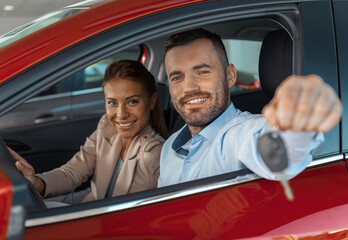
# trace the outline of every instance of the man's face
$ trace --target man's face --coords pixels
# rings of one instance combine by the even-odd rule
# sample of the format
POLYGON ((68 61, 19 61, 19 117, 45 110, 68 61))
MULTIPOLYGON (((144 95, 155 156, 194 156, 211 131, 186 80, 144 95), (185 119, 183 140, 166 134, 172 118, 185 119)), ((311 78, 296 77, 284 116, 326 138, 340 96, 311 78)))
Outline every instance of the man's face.
POLYGON ((194 128, 199 127, 197 133, 214 120, 229 106, 229 88, 233 86, 235 81, 236 75, 234 65, 229 65, 228 69, 223 69, 220 61, 211 41, 207 39, 199 39, 187 45, 176 47, 168 51, 165 57, 165 64, 166 72, 168 77, 170 94, 175 108, 189 126, 194 128))

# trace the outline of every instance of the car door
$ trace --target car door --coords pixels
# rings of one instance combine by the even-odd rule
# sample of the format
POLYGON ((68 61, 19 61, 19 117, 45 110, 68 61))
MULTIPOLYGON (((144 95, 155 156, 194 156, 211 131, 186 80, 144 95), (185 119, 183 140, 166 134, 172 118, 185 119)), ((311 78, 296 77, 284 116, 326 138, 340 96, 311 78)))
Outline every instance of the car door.
POLYGON ((9 147, 23 155, 38 171, 46 171, 66 162, 72 155, 76 148, 76 142, 81 142, 81 139, 71 138, 68 141, 62 133, 70 131, 72 127, 72 113, 71 109, 72 97, 72 82, 70 78, 45 89, 35 96, 6 114, 0 118, 0 133, 9 147), (47 154, 48 151, 52 154, 47 154))
MULTIPOLYGON (((29 239, 54 239, 58 232, 61 239, 124 238, 142 239, 146 238, 195 239, 267 238, 289 234, 301 236, 343 229, 348 227, 345 220, 348 200, 346 165, 340 147, 340 126, 326 134, 326 143, 316 152, 315 159, 308 169, 290 181, 295 197, 295 202, 289 202, 285 197, 282 186, 277 182, 261 179, 246 169, 239 171, 139 193, 56 209, 29 211, 25 223, 24 238, 29 239), (323 223, 317 228, 319 220, 323 223)), ((152 64, 163 61, 155 52, 160 46, 154 45, 172 33, 198 27, 222 27, 222 32, 228 32, 231 26, 236 27, 234 38, 244 31, 243 37, 253 33, 252 29, 268 32, 269 22, 276 23, 278 29, 287 29, 293 40, 293 73, 298 74, 318 73, 338 92, 338 78, 333 18, 330 1, 289 1, 283 2, 267 0, 259 1, 230 1, 220 0, 188 4, 177 7, 167 5, 165 11, 147 15, 94 36, 76 45, 67 51, 60 52, 45 60, 40 67, 44 69, 38 77, 45 83, 50 82, 51 71, 60 76, 67 74, 65 67, 71 64, 79 71, 101 58, 107 52, 111 55, 124 49, 143 43, 149 45, 150 56, 146 64, 157 77, 159 67, 152 64), (45 67, 54 62, 60 63, 54 70, 45 67), (64 64, 56 60, 65 59, 64 64)), ((18 79, 35 70, 32 69, 18 79)))

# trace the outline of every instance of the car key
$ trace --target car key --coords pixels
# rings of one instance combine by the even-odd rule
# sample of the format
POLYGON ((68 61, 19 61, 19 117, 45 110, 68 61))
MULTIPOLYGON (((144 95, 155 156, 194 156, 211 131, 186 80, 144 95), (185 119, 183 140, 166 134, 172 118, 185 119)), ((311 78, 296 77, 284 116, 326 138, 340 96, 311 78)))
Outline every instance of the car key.
POLYGON ((284 171, 288 166, 288 158, 286 148, 284 143, 279 133, 275 132, 270 132, 265 134, 258 139, 257 146, 259 152, 262 158, 266 165, 272 172, 276 172, 280 173, 282 186, 283 186, 286 197, 289 201, 294 201, 294 196, 290 187, 284 171))

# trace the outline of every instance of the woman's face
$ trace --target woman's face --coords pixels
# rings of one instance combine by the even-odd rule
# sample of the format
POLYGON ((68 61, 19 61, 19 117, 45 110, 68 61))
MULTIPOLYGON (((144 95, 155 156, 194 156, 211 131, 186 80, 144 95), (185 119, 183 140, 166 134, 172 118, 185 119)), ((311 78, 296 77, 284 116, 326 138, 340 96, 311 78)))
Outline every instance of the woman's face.
POLYGON ((121 136, 123 140, 131 140, 138 134, 139 134, 148 123, 150 118, 150 112, 154 107, 157 100, 157 95, 149 97, 142 84, 136 81, 129 79, 124 79, 116 78, 104 84, 104 89, 106 113, 108 119, 111 124, 121 136))

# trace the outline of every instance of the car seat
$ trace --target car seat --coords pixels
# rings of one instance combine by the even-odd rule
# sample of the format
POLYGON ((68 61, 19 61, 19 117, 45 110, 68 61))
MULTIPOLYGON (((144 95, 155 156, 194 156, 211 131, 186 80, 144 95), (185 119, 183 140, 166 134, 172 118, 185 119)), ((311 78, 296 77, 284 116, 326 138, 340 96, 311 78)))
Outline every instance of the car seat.
POLYGON ((259 77, 262 89, 269 99, 272 99, 276 89, 283 80, 287 77, 292 74, 293 58, 292 54, 293 44, 292 39, 286 31, 282 29, 270 32, 266 35, 263 41, 260 52, 259 63, 259 77))

